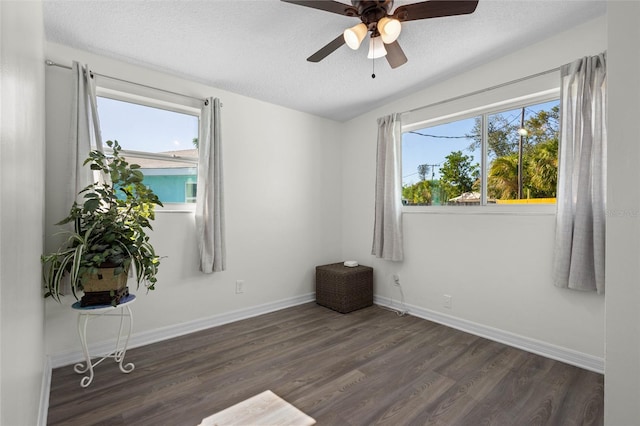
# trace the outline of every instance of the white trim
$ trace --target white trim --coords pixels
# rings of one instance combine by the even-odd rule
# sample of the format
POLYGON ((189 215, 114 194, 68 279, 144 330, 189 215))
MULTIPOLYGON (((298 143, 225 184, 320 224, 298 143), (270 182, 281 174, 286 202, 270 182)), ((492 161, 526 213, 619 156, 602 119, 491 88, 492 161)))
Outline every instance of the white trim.
MULTIPOLYGON (((134 333, 129 340, 128 349, 139 347, 210 328, 268 313, 306 303, 315 301, 315 293, 309 293, 304 295, 297 296, 277 301, 216 315, 209 317, 139 333, 134 333)), ((83 353, 79 350, 71 352, 49 356, 51 369, 70 365, 84 360, 83 353)), ((113 348, 115 340, 89 345, 89 353, 109 353, 113 348)))
POLYGON ((47 424, 49 401, 50 390, 52 370, 50 357, 46 356, 44 361, 43 374, 41 388, 39 409, 38 412, 38 419, 37 426, 46 426, 47 424))
POLYGON ((535 80, 536 78, 548 75, 558 75, 562 67, 557 67, 552 69, 551 69, 534 74, 499 84, 469 93, 464 94, 448 99, 441 100, 427 105, 422 106, 403 112, 403 114, 408 114, 437 106, 443 104, 445 104, 463 99, 481 94, 498 90, 505 87, 516 86, 520 83, 523 83, 529 80, 535 80))
MULTIPOLYGON (((461 319, 412 305, 406 305, 409 314, 424 319, 524 350, 598 373, 604 374, 604 359, 540 341, 461 319)), ((159 329, 136 334, 131 337, 129 348, 139 347, 240 320, 315 301, 315 292, 234 311, 159 329)), ((67 366, 84 360, 82 351, 74 351, 69 353, 47 356, 45 362, 40 399, 38 426, 45 426, 47 420, 52 369, 67 366)), ((113 341, 89 346, 90 353, 107 353, 113 348, 113 341)), ((397 309, 392 299, 375 295, 374 304, 397 309)))
POLYGON ((543 98, 547 95, 551 96, 554 90, 559 94, 559 78, 560 74, 559 68, 551 72, 537 75, 527 78, 526 82, 522 80, 504 84, 494 87, 448 99, 441 100, 431 104, 403 113, 402 121, 407 124, 403 127, 403 132, 416 126, 420 126, 427 122, 432 123, 446 117, 453 122, 453 117, 473 116, 486 108, 501 108, 511 102, 520 100, 527 102, 539 96, 543 98))
POLYGON ((533 216, 544 215, 555 215, 557 210, 556 204, 532 204, 510 205, 505 204, 497 205, 492 204, 483 206, 403 206, 402 211, 403 214, 435 214, 458 215, 513 215, 518 216, 529 215, 533 216))
POLYGON ((156 91, 157 90, 139 86, 135 83, 128 84, 120 81, 116 82, 105 82, 101 79, 97 85, 96 92, 97 96, 123 102, 131 103, 148 107, 160 109, 193 116, 200 118, 200 110, 204 100, 188 99, 181 95, 174 95, 156 91), (117 89, 109 88, 108 85, 114 86, 121 86, 117 89), (122 88, 126 85, 126 89, 122 88))
POLYGON ((164 213, 188 213, 193 214, 195 211, 195 203, 171 203, 165 202, 162 207, 158 206, 155 207, 155 214, 164 213))
MULTIPOLYGON (((424 319, 469 333, 552 359, 604 375, 604 359, 570 349, 491 327, 455 317, 413 305, 406 305, 409 314, 424 319)), ((393 299, 381 296, 374 296, 374 303, 389 307, 393 307, 393 299)))
POLYGON ((193 177, 197 176, 197 168, 195 167, 165 168, 159 167, 152 167, 148 168, 146 167, 142 167, 138 170, 141 170, 145 176, 189 176, 193 177))
MULTIPOLYGON (((139 158, 148 159, 152 159, 170 162, 189 163, 197 166, 198 162, 198 158, 192 157, 181 156, 173 154, 131 150, 121 149, 120 154, 124 157, 139 158)), ((113 155, 113 150, 108 147, 103 150, 107 155, 113 155)), ((140 169, 162 169, 162 167, 150 167, 146 168, 141 166, 140 169)), ((183 167, 181 169, 192 169, 196 167, 183 167)))
POLYGON ((490 115, 524 107, 528 107, 557 100, 560 98, 560 88, 558 87, 508 99, 503 100, 485 105, 475 107, 462 111, 438 116, 420 121, 410 122, 402 126, 402 133, 451 123, 483 115, 490 115))

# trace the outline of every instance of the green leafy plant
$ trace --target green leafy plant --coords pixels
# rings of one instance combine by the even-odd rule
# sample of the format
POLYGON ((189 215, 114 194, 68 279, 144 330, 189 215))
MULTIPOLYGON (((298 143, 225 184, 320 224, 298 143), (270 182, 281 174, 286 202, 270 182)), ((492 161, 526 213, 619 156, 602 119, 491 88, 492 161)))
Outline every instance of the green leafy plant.
POLYGON ((99 268, 115 268, 114 274, 128 273, 131 263, 134 266, 138 289, 142 282, 148 290, 154 290, 160 259, 156 254, 145 231, 152 228, 150 221, 155 219, 155 205, 163 206, 156 194, 143 184, 143 175, 138 164, 129 164, 120 154, 121 148, 117 141, 105 142, 112 150, 112 154, 108 155, 96 150, 92 151, 84 164, 110 178, 108 183, 94 182, 79 192, 85 201, 81 204, 74 202, 67 217, 56 225, 73 223, 74 231, 70 232, 66 241, 57 252, 42 256, 45 296, 60 301, 64 279, 68 276, 74 296, 78 298, 77 291, 83 289, 83 283, 89 275, 97 274, 99 268))

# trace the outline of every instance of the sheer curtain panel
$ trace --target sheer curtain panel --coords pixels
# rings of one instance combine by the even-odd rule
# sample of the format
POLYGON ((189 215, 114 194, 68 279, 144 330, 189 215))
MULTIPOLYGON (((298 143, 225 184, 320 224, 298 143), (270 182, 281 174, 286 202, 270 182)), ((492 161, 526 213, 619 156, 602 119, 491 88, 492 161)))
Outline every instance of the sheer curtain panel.
POLYGON ((606 54, 583 58, 561 67, 561 112, 557 205, 554 268, 554 283, 559 287, 604 293, 605 287, 606 173, 607 132, 606 127, 606 54))
POLYGON ((209 98, 202 109, 200 122, 199 141, 198 184, 196 198, 196 227, 200 257, 200 270, 205 273, 224 271, 226 267, 225 228, 223 188, 223 171, 220 114, 220 99, 209 98))
POLYGON ((96 95, 96 84, 88 65, 82 65, 73 60, 72 68, 74 95, 73 93, 70 138, 70 153, 72 165, 69 169, 68 183, 71 190, 67 205, 71 205, 76 198, 79 203, 84 201, 78 193, 81 189, 94 182, 94 176, 91 170, 83 165, 84 161, 88 158, 89 152, 93 149, 103 150, 97 106, 96 95))
POLYGON ((377 160, 376 169, 375 212, 374 231, 372 249, 372 254, 379 258, 394 261, 403 261, 403 253, 402 214, 401 144, 402 138, 400 114, 395 113, 378 119, 377 160))

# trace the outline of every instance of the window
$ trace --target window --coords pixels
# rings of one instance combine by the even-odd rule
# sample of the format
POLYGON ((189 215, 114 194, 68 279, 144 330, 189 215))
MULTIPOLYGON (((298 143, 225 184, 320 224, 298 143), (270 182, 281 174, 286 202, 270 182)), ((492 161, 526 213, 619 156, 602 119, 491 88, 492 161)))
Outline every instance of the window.
POLYGON ((405 132, 403 133, 402 146, 403 205, 444 205, 455 202, 473 193, 479 194, 481 151, 476 145, 472 136, 475 125, 481 117, 470 118, 405 132))
POLYGON ((520 105, 496 111, 489 111, 454 121, 432 120, 432 125, 405 126, 402 142, 402 190, 403 204, 409 206, 433 205, 464 206, 494 204, 555 204, 558 160, 559 101, 556 99, 532 104, 520 105))
POLYGON ((198 150, 197 152, 199 118, 197 113, 185 113, 99 96, 97 102, 103 140, 117 140, 122 148, 122 152, 129 162, 139 164, 144 175, 144 183, 153 190, 164 204, 194 203, 196 193, 198 150))
POLYGON ((194 181, 190 181, 185 183, 185 198, 184 202, 187 203, 196 203, 197 182, 194 181))

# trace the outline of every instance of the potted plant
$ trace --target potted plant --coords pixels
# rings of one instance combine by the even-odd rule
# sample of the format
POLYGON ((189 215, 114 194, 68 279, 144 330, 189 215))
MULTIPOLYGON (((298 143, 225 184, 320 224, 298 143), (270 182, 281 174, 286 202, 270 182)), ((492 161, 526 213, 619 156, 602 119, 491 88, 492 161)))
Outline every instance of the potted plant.
POLYGON ((74 228, 63 245, 55 252, 42 256, 45 291, 45 297, 52 297, 60 303, 64 280, 68 277, 73 294, 78 300, 78 289, 85 292, 81 302, 83 306, 104 303, 104 296, 108 296, 109 303, 116 305, 122 296, 128 294, 126 283, 130 267, 133 263, 138 289, 142 282, 148 290, 153 290, 157 281, 156 276, 160 261, 145 231, 152 228, 150 222, 155 218, 154 209, 156 205, 163 206, 156 194, 143 184, 143 176, 139 165, 128 163, 120 154, 121 148, 117 141, 106 141, 107 145, 113 150, 110 156, 94 149, 84 163, 110 179, 107 183, 95 182, 82 189, 83 203, 74 202, 67 217, 56 225, 73 224, 74 228), (114 281, 112 287, 109 281, 114 281))

